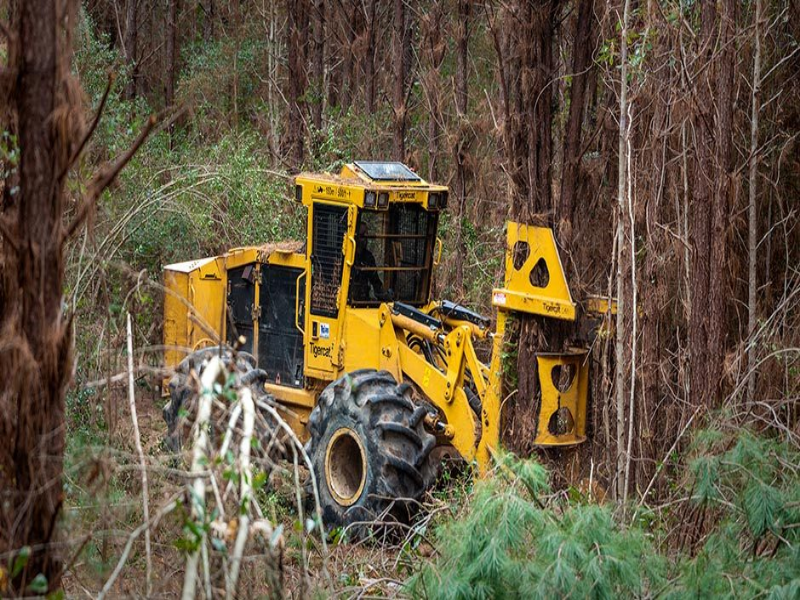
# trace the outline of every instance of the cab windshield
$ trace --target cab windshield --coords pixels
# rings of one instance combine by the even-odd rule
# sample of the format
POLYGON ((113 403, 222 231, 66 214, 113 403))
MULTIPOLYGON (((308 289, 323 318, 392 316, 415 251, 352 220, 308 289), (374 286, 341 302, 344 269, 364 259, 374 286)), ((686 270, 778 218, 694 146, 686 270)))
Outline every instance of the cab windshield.
POLYGON ((437 214, 428 212, 416 204, 392 204, 388 211, 360 211, 356 232, 356 253, 351 273, 349 300, 350 305, 360 307, 377 306, 382 302, 399 301, 418 306, 426 303, 428 299, 434 246, 436 237, 437 214))

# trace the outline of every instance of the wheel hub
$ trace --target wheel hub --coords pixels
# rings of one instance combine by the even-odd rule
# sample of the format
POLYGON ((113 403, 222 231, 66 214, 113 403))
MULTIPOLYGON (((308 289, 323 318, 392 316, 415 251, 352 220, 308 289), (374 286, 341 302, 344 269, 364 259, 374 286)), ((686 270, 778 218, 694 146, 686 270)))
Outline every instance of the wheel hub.
POLYGON ((335 432, 331 438, 326 449, 325 464, 326 481, 329 491, 336 502, 343 506, 349 506, 355 503, 362 493, 366 480, 367 467, 365 450, 357 433, 350 428, 342 427, 335 432))

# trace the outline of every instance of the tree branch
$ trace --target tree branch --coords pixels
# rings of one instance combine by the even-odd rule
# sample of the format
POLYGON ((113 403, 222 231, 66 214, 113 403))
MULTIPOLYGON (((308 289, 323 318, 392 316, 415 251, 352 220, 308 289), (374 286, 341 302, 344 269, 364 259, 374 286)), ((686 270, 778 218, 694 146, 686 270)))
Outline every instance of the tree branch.
POLYGON ((94 120, 77 148, 70 157, 64 166, 59 176, 59 181, 64 178, 72 166, 77 160, 81 154, 89 140, 93 135, 98 125, 103 112, 114 81, 116 78, 116 73, 111 70, 108 74, 108 82, 97 110, 94 120))
POLYGON ((68 228, 63 241, 70 239, 85 221, 89 213, 102 193, 113 181, 138 150, 147 138, 155 125, 157 120, 155 115, 151 115, 142 131, 129 150, 113 163, 104 167, 97 173, 89 187, 89 194, 80 207, 76 216, 68 228))

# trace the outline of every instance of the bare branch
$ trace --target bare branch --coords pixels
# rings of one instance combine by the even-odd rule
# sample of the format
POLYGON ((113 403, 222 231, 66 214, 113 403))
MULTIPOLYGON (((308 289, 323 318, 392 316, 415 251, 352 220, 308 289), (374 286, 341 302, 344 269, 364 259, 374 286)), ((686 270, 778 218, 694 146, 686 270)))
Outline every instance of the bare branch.
POLYGON ((157 120, 155 115, 151 115, 142 131, 129 150, 116 160, 113 164, 107 165, 98 172, 89 187, 89 194, 82 204, 76 216, 68 228, 64 240, 71 238, 85 221, 103 191, 108 187, 145 141, 155 125, 157 120))
POLYGON ((77 148, 67 161, 59 175, 59 180, 64 178, 73 164, 77 161, 89 140, 93 135, 98 125, 104 110, 111 89, 116 77, 116 73, 111 70, 108 74, 108 81, 96 113, 94 120, 77 148))

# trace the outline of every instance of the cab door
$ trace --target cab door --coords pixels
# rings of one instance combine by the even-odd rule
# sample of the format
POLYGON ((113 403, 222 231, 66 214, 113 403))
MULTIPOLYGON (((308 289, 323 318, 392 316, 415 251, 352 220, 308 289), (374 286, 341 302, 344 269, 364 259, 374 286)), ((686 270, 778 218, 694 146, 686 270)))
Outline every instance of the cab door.
POLYGON ((335 378, 343 365, 339 346, 348 279, 355 245, 353 234, 356 211, 356 207, 314 200, 310 208, 309 223, 310 255, 310 280, 306 288, 306 316, 305 329, 307 342, 305 348, 305 375, 329 380, 335 378))

